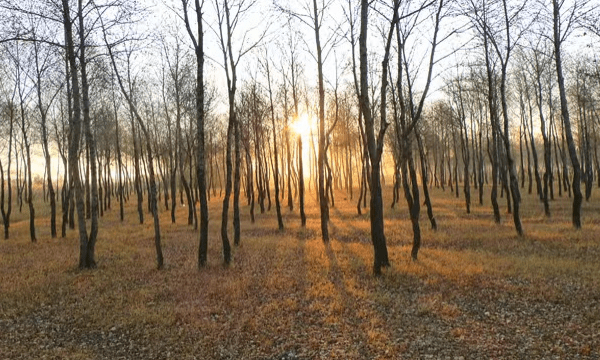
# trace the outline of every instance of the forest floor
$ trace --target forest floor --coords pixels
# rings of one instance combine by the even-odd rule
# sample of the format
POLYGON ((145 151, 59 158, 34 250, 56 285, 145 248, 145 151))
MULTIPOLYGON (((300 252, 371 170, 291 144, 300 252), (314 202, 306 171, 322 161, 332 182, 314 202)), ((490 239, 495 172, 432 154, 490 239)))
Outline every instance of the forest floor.
POLYGON ((300 228, 297 210, 283 209, 286 230, 278 232, 274 208, 262 215, 257 207, 256 223, 250 224, 247 206, 242 207, 242 245, 233 248, 233 260, 229 267, 223 267, 219 230, 221 201, 214 197, 210 204, 209 261, 207 268, 197 269, 198 234, 186 224, 186 208, 178 207, 177 224, 171 224, 169 211, 160 213, 166 268, 156 271, 152 219, 146 212, 144 225, 139 224, 132 196, 126 210, 126 222, 118 221, 118 203, 101 218, 97 254, 98 269, 87 271, 77 270, 78 244, 76 231, 70 231, 67 238, 50 239, 48 218, 38 219, 38 243, 29 242, 27 217, 16 215, 9 240, 0 240, 0 359, 471 359, 600 359, 600 202, 596 199, 583 205, 583 230, 574 230, 570 221, 570 199, 563 197, 551 202, 552 218, 545 218, 541 204, 533 195, 524 194, 522 214, 525 236, 518 237, 504 206, 502 224, 494 224, 487 192, 483 207, 475 203, 470 214, 465 213, 464 200, 435 188, 432 197, 439 230, 431 231, 424 209, 421 214, 422 244, 418 262, 410 261, 412 232, 403 197, 395 210, 386 201, 386 233, 391 264, 378 279, 372 275, 372 253, 368 215, 356 215, 356 204, 339 191, 331 215, 331 242, 325 245, 320 238, 318 209, 310 190, 307 228, 300 228))

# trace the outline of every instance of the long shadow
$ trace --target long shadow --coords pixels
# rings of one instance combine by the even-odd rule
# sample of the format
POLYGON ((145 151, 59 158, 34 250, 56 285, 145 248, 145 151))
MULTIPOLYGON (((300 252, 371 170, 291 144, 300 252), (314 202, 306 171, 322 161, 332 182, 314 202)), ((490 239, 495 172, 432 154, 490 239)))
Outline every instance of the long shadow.
POLYGON ((349 218, 347 214, 342 213, 338 208, 333 208, 333 211, 338 218, 343 221, 345 226, 347 230, 343 230, 330 221, 329 225, 331 229, 331 236, 337 240, 341 242, 348 243, 370 243, 370 240, 368 234, 365 230, 360 229, 353 225, 349 218))
MULTIPOLYGON (((344 319, 351 327, 356 328, 364 321, 358 317, 355 312, 357 302, 362 301, 349 292, 346 286, 345 281, 344 274, 339 264, 335 253, 330 242, 324 245, 329 265, 328 274, 328 279, 333 285, 338 294, 339 299, 341 299, 343 308, 342 315, 344 319)), ((358 346, 358 356, 365 359, 372 358, 374 354, 371 353, 368 346, 368 339, 367 334, 359 331, 360 339, 355 346, 358 346)), ((353 260, 359 259, 356 256, 353 260)))
MULTIPOLYGON (((383 328, 376 329, 387 336, 396 352, 392 358, 419 358, 430 355, 437 356, 441 354, 450 355, 464 352, 456 349, 464 349, 464 345, 449 334, 453 326, 441 315, 436 314, 434 309, 428 309, 426 305, 418 302, 431 291, 420 277, 414 274, 400 273, 392 268, 380 279, 370 278, 370 284, 362 284, 366 291, 371 291, 368 303, 364 303, 363 307, 384 323, 383 328)), ((331 245, 327 243, 325 250, 330 263, 329 276, 331 281, 340 295, 344 300, 344 307, 355 310, 357 301, 363 301, 350 295, 344 283, 344 275, 338 263, 336 254, 331 245)), ((356 235, 350 240, 339 234, 348 230, 342 230, 332 223, 332 241, 339 240, 343 252, 350 257, 350 261, 357 261, 358 257, 348 247, 348 243, 370 243, 367 231, 356 228, 349 222, 344 222, 344 227, 356 235), (366 240, 359 241, 361 232, 366 240)), ((369 347, 363 346, 362 354, 366 359, 375 355, 369 347)), ((358 326, 365 321, 354 314, 350 314, 354 325, 358 326)), ((370 273, 370 268, 366 264, 356 271, 364 271, 370 273)), ((363 342, 369 340, 363 335, 363 342)), ((336 215, 341 212, 336 209, 336 215)))

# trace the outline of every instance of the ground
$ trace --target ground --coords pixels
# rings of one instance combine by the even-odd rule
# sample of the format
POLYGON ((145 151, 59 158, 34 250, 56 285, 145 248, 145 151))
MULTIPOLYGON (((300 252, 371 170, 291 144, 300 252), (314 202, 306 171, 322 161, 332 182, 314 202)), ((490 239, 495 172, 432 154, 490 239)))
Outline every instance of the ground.
POLYGON ((179 206, 177 224, 170 224, 170 214, 161 207, 161 227, 166 267, 156 271, 151 216, 140 226, 132 197, 126 209, 126 222, 119 222, 116 202, 100 221, 96 270, 78 271, 78 245, 75 231, 70 231, 67 238, 49 239, 49 220, 43 216, 37 221, 38 243, 29 243, 27 216, 16 213, 10 240, 0 240, 0 359, 394 359, 600 359, 600 238, 600 204, 594 199, 583 206, 583 230, 574 230, 570 221, 570 198, 558 198, 551 203, 552 217, 545 219, 541 203, 532 195, 524 194, 523 217, 525 237, 518 237, 504 206, 502 224, 495 224, 487 197, 482 205, 474 204, 472 214, 465 213, 464 200, 453 197, 449 190, 433 189, 432 197, 439 230, 432 231, 423 210, 421 220, 423 246, 415 263, 409 259, 412 234, 404 199, 392 210, 386 200, 386 234, 391 264, 378 279, 372 275, 372 253, 368 215, 356 215, 356 201, 338 190, 331 216, 331 242, 325 245, 320 238, 318 208, 314 203, 314 190, 309 191, 307 228, 300 228, 297 210, 284 210, 285 231, 278 231, 274 210, 257 216, 255 225, 250 223, 247 206, 242 207, 242 245, 233 248, 233 261, 229 267, 223 267, 220 243, 220 198, 211 199, 208 266, 197 269, 198 234, 186 224, 186 209, 179 206))

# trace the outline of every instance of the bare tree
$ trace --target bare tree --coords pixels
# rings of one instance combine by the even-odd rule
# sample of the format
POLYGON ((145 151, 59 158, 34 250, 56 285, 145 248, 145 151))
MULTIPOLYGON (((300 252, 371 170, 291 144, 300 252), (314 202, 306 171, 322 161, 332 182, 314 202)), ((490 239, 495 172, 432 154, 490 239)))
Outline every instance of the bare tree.
MULTIPOLYGON (((397 102, 400 108, 394 103, 394 120, 396 131, 396 140, 400 147, 400 153, 403 188, 409 211, 413 230, 413 243, 411 254, 412 260, 417 260, 418 254, 421 244, 421 234, 419 222, 420 206, 420 199, 416 172, 412 155, 411 142, 412 136, 420 135, 415 131, 422 117, 425 101, 428 94, 432 79, 434 66, 436 62, 436 51, 438 44, 449 37, 453 33, 451 32, 442 38, 438 38, 441 21, 447 14, 444 0, 437 2, 423 2, 416 4, 416 8, 409 7, 404 10, 402 27, 400 21, 396 22, 396 29, 398 54, 397 77, 395 91, 398 98, 397 102), (418 94, 415 83, 415 76, 411 68, 414 64, 411 56, 407 55, 407 42, 415 29, 419 18, 425 15, 430 7, 433 26, 428 54, 427 71, 423 85, 423 90, 418 94)), ((432 213, 430 201, 426 198, 426 203, 432 227, 436 226, 432 213)), ((456 173, 455 178, 459 178, 456 173)))
POLYGON ((69 62, 69 69, 73 102, 73 114, 70 125, 69 154, 68 158, 69 164, 69 178, 71 179, 72 187, 75 191, 74 197, 77 211, 80 246, 80 253, 79 268, 90 268, 96 265, 93 257, 94 253, 89 251, 89 240, 86 227, 84 208, 84 196, 78 168, 79 162, 79 151, 81 132, 81 97, 78 72, 76 63, 75 44, 73 38, 73 34, 71 16, 71 12, 68 0, 62 0, 63 23, 65 31, 65 41, 66 57, 69 62))
POLYGON ((265 58, 263 64, 262 64, 267 77, 267 82, 269 95, 270 107, 270 113, 272 126, 273 140, 274 171, 274 180, 275 196, 276 210, 278 222, 278 226, 279 230, 283 230, 284 228, 281 212, 279 189, 280 186, 279 181, 278 149, 277 144, 277 132, 275 122, 275 117, 271 76, 268 54, 268 52, 265 52, 265 58))
POLYGON ((78 0, 79 39, 79 67, 81 78, 81 102, 84 128, 86 143, 89 153, 89 157, 88 162, 90 167, 91 177, 91 224, 88 242, 88 266, 95 267, 94 254, 98 231, 98 200, 97 162, 96 143, 92 131, 90 113, 89 86, 88 82, 86 48, 87 29, 84 25, 84 11, 83 0, 78 0))
MULTIPOLYGON (((0 161, 1 184, 0 195, 0 209, 2 216, 4 231, 4 238, 6 241, 9 237, 10 219, 12 208, 12 174, 11 170, 13 145, 13 137, 16 107, 15 103, 16 89, 16 83, 12 91, 3 88, 3 95, 5 102, 4 106, 2 108, 3 117, 7 118, 9 127, 8 136, 7 170, 7 187, 6 200, 5 197, 4 170, 0 161)), ((4 78, 6 79, 9 77, 5 75, 4 78)))
MULTIPOLYGON (((112 88, 111 88, 113 107, 113 112, 115 123, 115 141, 117 158, 118 174, 118 187, 117 192, 119 200, 119 212, 120 220, 123 221, 124 219, 124 195, 123 172, 123 164, 121 150, 121 145, 120 128, 118 118, 118 114, 119 104, 116 98, 116 89, 114 89, 114 79, 111 79, 112 88)), ((112 74, 114 78, 114 73, 112 73, 112 74)))
POLYGON ((391 44, 396 25, 399 20, 399 0, 394 0, 392 8, 392 16, 385 44, 385 49, 382 62, 381 104, 380 109, 381 115, 378 135, 375 135, 375 121, 372 114, 369 95, 368 72, 369 72, 367 39, 368 35, 369 5, 369 0, 361 0, 361 17, 359 42, 360 54, 360 107, 363 118, 371 167, 371 177, 369 181, 371 191, 370 210, 371 236, 374 249, 374 261, 373 270, 375 275, 380 275, 382 267, 386 267, 390 265, 388 257, 384 228, 383 215, 383 202, 380 175, 381 158, 383 151, 385 132, 389 124, 387 120, 386 109, 388 70, 391 44))
POLYGON ((241 20, 250 13, 256 1, 244 0, 215 0, 215 6, 217 14, 218 27, 216 30, 223 59, 223 67, 226 74, 229 104, 229 115, 227 133, 225 194, 223 201, 221 232, 225 264, 229 264, 231 258, 229 242, 227 232, 229 204, 232 187, 232 176, 234 193, 233 208, 234 244, 239 244, 240 240, 239 195, 240 189, 240 166, 241 160, 239 123, 236 118, 235 99, 237 88, 237 67, 243 56, 258 46, 264 37, 265 33, 260 34, 257 38, 251 39, 248 32, 244 33, 239 51, 235 54, 233 47, 234 35, 241 20), (235 146, 235 174, 232 173, 232 146, 235 146))
POLYGON ((575 1, 570 8, 565 8, 566 4, 564 1, 552 0, 552 37, 554 49, 554 54, 560 99, 561 117, 570 158, 573 169, 573 179, 572 183, 573 191, 573 200, 572 221, 575 228, 581 228, 581 208, 583 197, 581 191, 581 169, 572 132, 563 70, 562 51, 562 46, 565 40, 572 31, 578 19, 585 14, 584 8, 588 5, 586 0, 575 1))

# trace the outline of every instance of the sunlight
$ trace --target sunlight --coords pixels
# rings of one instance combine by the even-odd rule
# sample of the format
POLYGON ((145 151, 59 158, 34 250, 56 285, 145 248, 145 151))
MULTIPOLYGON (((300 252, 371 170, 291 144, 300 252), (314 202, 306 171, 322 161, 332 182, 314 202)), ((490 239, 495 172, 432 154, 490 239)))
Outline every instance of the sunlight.
POLYGON ((304 174, 305 178, 309 178, 313 169, 312 166, 311 147, 313 147, 312 141, 312 137, 318 135, 318 130, 316 129, 317 123, 309 114, 303 113, 295 119, 291 125, 291 130, 295 137, 300 137, 303 143, 302 152, 302 157, 304 164, 304 174))
POLYGON ((304 113, 297 118, 291 125, 292 130, 296 135, 300 135, 305 142, 310 136, 311 132, 311 128, 314 123, 308 114, 304 113))

